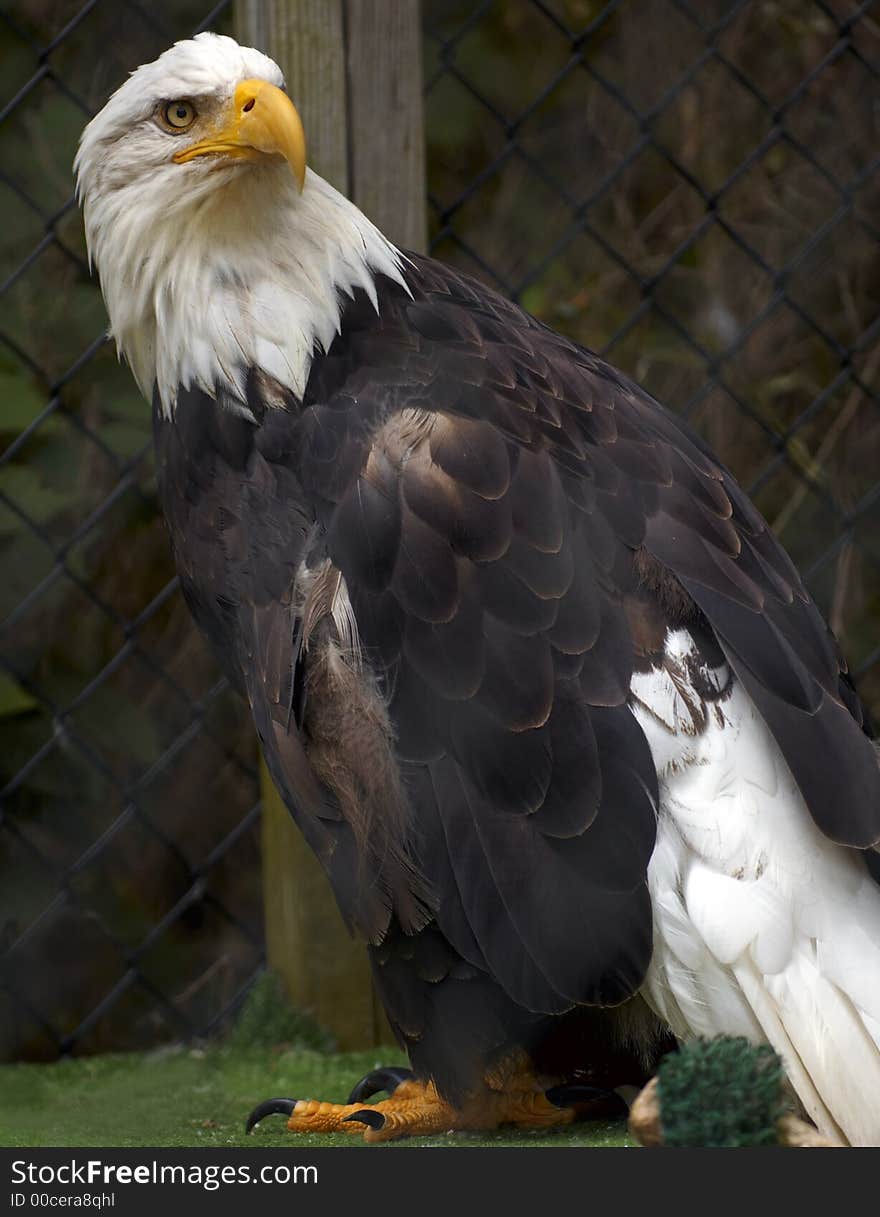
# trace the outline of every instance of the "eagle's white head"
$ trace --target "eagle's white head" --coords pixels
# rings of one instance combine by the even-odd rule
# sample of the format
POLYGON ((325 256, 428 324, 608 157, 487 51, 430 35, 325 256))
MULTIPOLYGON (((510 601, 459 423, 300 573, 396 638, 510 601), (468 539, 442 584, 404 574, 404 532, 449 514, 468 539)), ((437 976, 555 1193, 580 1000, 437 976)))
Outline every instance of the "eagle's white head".
POLYGON ((361 286, 375 299, 374 277, 381 272, 401 280, 399 253, 355 207, 306 166, 303 128, 277 65, 257 49, 241 47, 229 37, 206 33, 174 45, 156 60, 135 70, 83 132, 74 166, 91 262, 98 268, 113 335, 147 398, 158 388, 162 410, 172 412, 180 386, 195 385, 244 410, 247 370, 257 368, 301 396, 315 348, 327 348, 338 330, 342 297, 361 286))

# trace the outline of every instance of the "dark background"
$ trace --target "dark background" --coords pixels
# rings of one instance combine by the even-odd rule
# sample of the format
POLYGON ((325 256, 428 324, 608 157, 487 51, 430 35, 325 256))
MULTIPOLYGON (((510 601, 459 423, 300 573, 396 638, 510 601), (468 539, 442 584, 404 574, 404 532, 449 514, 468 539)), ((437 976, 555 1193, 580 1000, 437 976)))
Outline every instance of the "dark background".
MULTIPOLYGON (((492 282, 551 325, 601 352, 702 430, 775 527, 840 638, 868 707, 880 711, 880 209, 880 4, 838 0, 514 0, 424 0, 429 212, 434 253, 492 282)), ((178 594, 153 488, 149 412, 102 333, 107 318, 88 271, 79 214, 72 198, 71 163, 82 126, 129 70, 198 28, 231 29, 230 3, 11 0, 0 5, 0 549, 0 768, 0 1058, 49 1059, 61 1053, 126 1048, 221 1031, 263 967, 257 762, 247 714, 223 683, 178 594)))

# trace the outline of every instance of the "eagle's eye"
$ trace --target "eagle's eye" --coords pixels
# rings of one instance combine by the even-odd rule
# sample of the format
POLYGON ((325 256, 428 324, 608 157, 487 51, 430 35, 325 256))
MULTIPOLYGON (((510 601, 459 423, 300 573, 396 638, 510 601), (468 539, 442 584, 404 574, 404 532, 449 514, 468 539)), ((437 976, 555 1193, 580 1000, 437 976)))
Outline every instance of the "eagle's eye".
POLYGON ((176 100, 166 104, 161 112, 161 117, 164 124, 169 128, 176 131, 181 131, 190 127, 197 117, 195 108, 190 102, 183 100, 176 100))

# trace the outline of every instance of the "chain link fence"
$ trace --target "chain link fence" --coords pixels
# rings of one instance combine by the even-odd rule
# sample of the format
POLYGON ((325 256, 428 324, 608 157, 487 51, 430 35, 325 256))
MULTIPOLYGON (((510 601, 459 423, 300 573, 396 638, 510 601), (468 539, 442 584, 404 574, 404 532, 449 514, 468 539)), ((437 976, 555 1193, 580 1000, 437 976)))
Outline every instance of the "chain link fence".
MULTIPOLYGON (((880 4, 840 0, 424 0, 428 182, 433 251, 513 295, 550 325, 603 353, 701 430, 751 493, 786 545, 841 639, 865 702, 880 709, 880 206, 880 4)), ((256 761, 248 717, 218 675, 178 595, 153 488, 148 411, 103 337, 104 309, 87 269, 79 215, 71 197, 70 165, 80 128, 126 71, 197 28, 229 28, 231 4, 18 0, 0 9, 0 75, 9 99, 0 110, 0 425, 6 446, 0 472, 2 805, 0 836, 0 1056, 39 1058, 211 1034, 226 1021, 263 967, 256 761)))
POLYGON ((70 166, 80 129, 132 67, 157 55, 174 39, 229 21, 229 3, 91 3, 23 2, 5 7, 0 25, 3 79, 12 95, 0 113, 3 284, 0 293, 0 417, 6 446, 0 478, 3 560, 0 689, 4 780, 0 850, 0 1055, 37 1058, 207 1035, 233 1010, 263 966, 256 756, 244 709, 221 680, 178 595, 155 498, 149 414, 104 335, 106 320, 97 285, 89 274, 70 166))

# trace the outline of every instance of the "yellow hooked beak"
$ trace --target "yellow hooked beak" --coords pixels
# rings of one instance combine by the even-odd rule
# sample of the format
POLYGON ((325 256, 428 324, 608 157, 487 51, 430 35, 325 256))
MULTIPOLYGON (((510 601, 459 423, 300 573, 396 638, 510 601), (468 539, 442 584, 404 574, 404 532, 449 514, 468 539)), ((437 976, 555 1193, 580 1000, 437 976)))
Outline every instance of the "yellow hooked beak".
POLYGON ((182 164, 202 155, 220 155, 260 160, 263 156, 281 155, 287 161, 297 181, 299 190, 303 189, 306 167, 306 148, 304 130, 299 114, 286 93, 268 82, 254 79, 241 82, 237 87, 232 101, 215 129, 204 139, 174 154, 173 161, 182 164))

